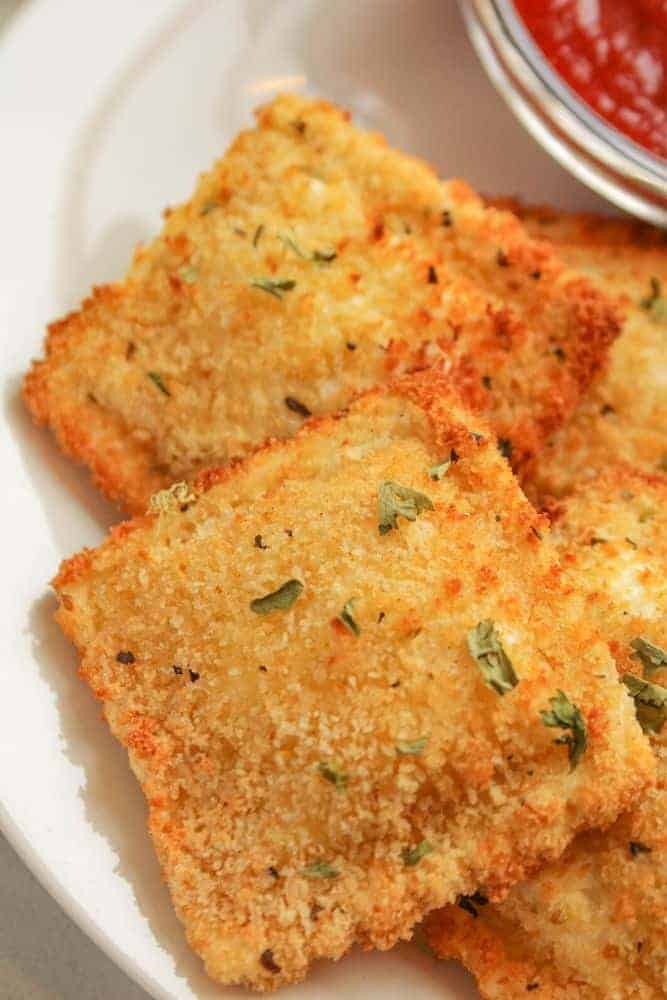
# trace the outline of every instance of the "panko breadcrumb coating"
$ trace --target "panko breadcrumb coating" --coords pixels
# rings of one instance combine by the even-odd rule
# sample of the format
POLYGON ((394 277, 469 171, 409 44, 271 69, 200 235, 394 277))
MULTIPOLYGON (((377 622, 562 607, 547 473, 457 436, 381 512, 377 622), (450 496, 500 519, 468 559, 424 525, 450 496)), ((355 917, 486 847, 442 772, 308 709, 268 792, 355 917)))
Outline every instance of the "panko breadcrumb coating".
POLYGON ((555 212, 547 208, 527 208, 503 200, 502 205, 513 207, 532 236, 551 240, 565 263, 587 275, 603 292, 616 299, 625 316, 621 335, 611 348, 609 370, 582 401, 573 418, 548 441, 525 476, 532 497, 565 496, 579 482, 589 479, 620 460, 649 473, 667 472, 667 233, 635 221, 555 212))
POLYGON ((443 184, 426 164, 390 149, 380 137, 356 130, 343 112, 324 102, 285 96, 259 110, 257 128, 242 133, 210 172, 202 176, 191 200, 169 213, 162 234, 137 253, 125 281, 96 289, 79 311, 50 326, 44 360, 35 363, 25 383, 24 396, 36 420, 51 427, 65 451, 89 465, 99 486, 133 512, 142 512, 153 491, 251 450, 270 436, 292 436, 308 414, 334 413, 360 391, 412 369, 438 365, 454 379, 469 405, 486 413, 517 469, 571 412, 599 368, 620 325, 615 308, 580 274, 564 268, 553 249, 529 239, 514 215, 489 208, 460 180, 443 184))
POLYGON ((242 982, 266 990, 303 977, 314 958, 338 958, 354 943, 388 949, 428 911, 480 886, 493 898, 562 850, 577 830, 613 821, 653 781, 654 761, 607 649, 572 588, 564 585, 545 521, 524 498, 487 425, 465 411, 442 375, 425 372, 365 395, 341 415, 310 420, 292 441, 273 443, 241 462, 203 475, 193 488, 180 483, 152 499, 151 513, 115 528, 105 544, 65 562, 55 582, 60 599, 59 622, 81 651, 81 673, 101 700, 112 731, 125 746, 150 806, 150 829, 178 913, 211 975, 223 983, 242 982), (543 720, 563 698, 571 718, 561 729, 543 720))
MULTIPOLYGON (((667 724, 650 735, 658 764, 658 783, 636 808, 624 814, 608 831, 584 833, 571 844, 560 860, 544 869, 536 878, 513 889, 503 904, 474 906, 474 912, 453 906, 431 917, 426 931, 433 948, 444 957, 459 957, 477 977, 482 995, 490 1000, 512 1000, 530 991, 543 1000, 655 1000, 667 997, 667 724)), ((606 631, 621 673, 630 673, 662 688, 667 699, 667 478, 652 477, 617 467, 579 490, 559 508, 553 536, 567 569, 589 588, 590 617, 606 631)), ((659 722, 655 712, 653 726, 657 730, 659 722)))

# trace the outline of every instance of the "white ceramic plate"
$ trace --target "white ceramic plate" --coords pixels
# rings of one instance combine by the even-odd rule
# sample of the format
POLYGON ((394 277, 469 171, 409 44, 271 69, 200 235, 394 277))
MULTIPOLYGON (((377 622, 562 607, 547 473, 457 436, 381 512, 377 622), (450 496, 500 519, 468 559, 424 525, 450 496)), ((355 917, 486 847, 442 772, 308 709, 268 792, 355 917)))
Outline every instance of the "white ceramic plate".
MULTIPOLYGON (((144 803, 121 752, 101 722, 99 709, 75 674, 75 656, 52 621, 54 603, 47 586, 61 559, 83 546, 97 543, 117 514, 90 486, 87 476, 59 455, 47 434, 32 428, 19 399, 19 382, 31 356, 39 353, 45 322, 74 307, 90 285, 119 277, 135 243, 156 232, 164 205, 186 197, 197 173, 221 152, 255 106, 282 88, 327 95, 352 107, 360 121, 386 131, 392 141, 435 162, 444 175, 463 175, 483 191, 512 193, 573 208, 597 207, 600 203, 547 158, 521 130, 487 82, 466 39, 454 0, 190 0, 62 0, 24 5, 0 41, 0 188, 3 200, 0 247, 0 368, 6 418, 0 442, 1 568, 0 821, 4 831, 34 873, 74 919, 133 978, 159 999, 247 995, 242 990, 219 991, 208 981, 174 917, 146 834, 144 803)), ((321 964, 305 984, 282 992, 286 1000, 373 1000, 473 998, 476 992, 461 969, 434 961, 409 944, 384 955, 354 953, 335 965, 321 964)))

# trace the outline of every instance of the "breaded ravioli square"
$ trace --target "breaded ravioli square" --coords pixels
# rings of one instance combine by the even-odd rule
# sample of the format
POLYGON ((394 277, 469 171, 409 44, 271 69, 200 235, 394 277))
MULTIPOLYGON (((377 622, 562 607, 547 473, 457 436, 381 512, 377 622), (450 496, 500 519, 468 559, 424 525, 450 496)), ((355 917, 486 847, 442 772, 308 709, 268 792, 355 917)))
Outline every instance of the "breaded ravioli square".
POLYGON ((567 266, 584 272, 599 289, 616 301, 624 317, 621 334, 610 350, 608 369, 585 396, 571 419, 558 431, 550 436, 542 450, 524 471, 524 481, 532 496, 541 499, 566 495, 580 482, 592 478, 620 460, 648 473, 667 472, 667 234, 632 220, 563 213, 547 208, 527 208, 510 202, 532 236, 550 240, 567 266))
POLYGON ((633 809, 626 812, 608 830, 585 833, 574 840, 561 857, 528 882, 514 888, 500 905, 478 905, 473 898, 431 916, 427 925, 427 938, 440 956, 460 958, 476 976, 483 996, 489 1000, 514 1000, 528 991, 545 1000, 656 1000, 667 996, 667 477, 650 476, 618 466, 580 489, 558 507, 553 536, 568 572, 584 582, 590 616, 605 630, 630 696, 635 698, 638 717, 649 735, 657 762, 658 782, 633 809))
POLYGON ((314 958, 338 958, 354 943, 388 949, 429 910, 483 885, 490 896, 501 896, 511 884, 560 852, 581 828, 610 822, 652 781, 653 759, 605 644, 562 579, 546 524, 524 497, 488 426, 468 413, 441 376, 426 372, 370 392, 339 415, 310 421, 293 440, 271 444, 237 464, 205 474, 192 489, 182 482, 152 498, 151 513, 115 528, 107 542, 64 563, 54 584, 60 597, 59 622, 81 651, 81 673, 101 700, 111 729, 125 746, 149 803, 151 832, 179 916, 213 978, 267 989, 302 978, 314 958), (565 729, 543 721, 562 697, 567 701, 565 729))
POLYGON ((124 281, 95 290, 79 310, 50 327, 45 359, 34 364, 23 391, 34 418, 52 428, 65 451, 89 465, 99 486, 133 513, 142 513, 152 492, 254 449, 269 437, 293 435, 307 416, 331 413, 346 405, 355 394, 411 370, 438 365, 455 381, 469 404, 487 415, 516 469, 526 462, 571 412, 601 366, 619 327, 615 308, 584 276, 563 266, 553 248, 530 239, 513 214, 490 209, 461 181, 442 183, 426 164, 389 148, 381 138, 355 129, 343 112, 325 102, 285 96, 260 109, 256 128, 243 132, 216 166, 202 177, 190 201, 170 212, 161 235, 139 250, 124 281))

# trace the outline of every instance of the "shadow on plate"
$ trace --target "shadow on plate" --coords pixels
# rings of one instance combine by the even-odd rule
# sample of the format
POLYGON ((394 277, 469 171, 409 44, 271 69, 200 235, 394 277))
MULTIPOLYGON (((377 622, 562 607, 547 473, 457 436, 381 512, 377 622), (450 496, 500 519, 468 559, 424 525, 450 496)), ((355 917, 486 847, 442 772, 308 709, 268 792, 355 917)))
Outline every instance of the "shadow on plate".
POLYGON ((94 487, 89 472, 60 453, 50 432, 34 424, 21 398, 21 379, 17 377, 8 381, 3 401, 4 413, 14 441, 17 445, 26 472, 44 512, 45 518, 58 550, 63 553, 73 553, 83 546, 100 540, 100 536, 113 524, 124 518, 120 511, 94 487), (78 506, 77 518, 72 518, 72 501, 78 506), (81 525, 81 514, 86 522, 84 534, 81 525))

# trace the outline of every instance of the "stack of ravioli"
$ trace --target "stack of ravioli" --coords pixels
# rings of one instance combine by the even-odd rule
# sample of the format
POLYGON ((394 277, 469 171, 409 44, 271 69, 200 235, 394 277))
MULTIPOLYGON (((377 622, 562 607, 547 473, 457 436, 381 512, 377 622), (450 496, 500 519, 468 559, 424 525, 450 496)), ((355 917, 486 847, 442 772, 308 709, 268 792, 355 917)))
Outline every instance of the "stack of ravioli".
POLYGON ((483 997, 642 1000, 667 996, 667 299, 667 242, 641 225, 483 201, 461 181, 442 182, 429 167, 355 128, 343 112, 324 102, 285 95, 259 110, 255 129, 242 133, 150 245, 139 249, 123 282, 95 289, 79 310, 49 327, 45 353, 25 378, 24 397, 36 420, 50 426, 63 450, 89 466, 96 483, 130 515, 101 546, 67 559, 55 579, 59 623, 81 652, 81 676, 90 684, 147 797, 150 832, 178 915, 213 979, 268 990, 302 979, 315 959, 340 957, 352 946, 387 949, 420 926, 437 956, 460 959, 474 973, 483 997))

